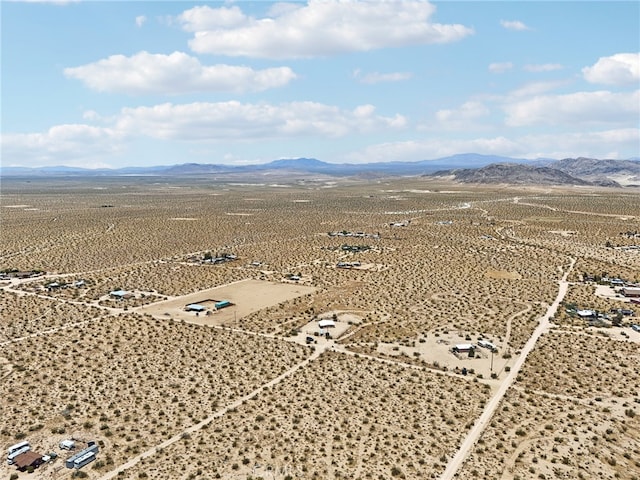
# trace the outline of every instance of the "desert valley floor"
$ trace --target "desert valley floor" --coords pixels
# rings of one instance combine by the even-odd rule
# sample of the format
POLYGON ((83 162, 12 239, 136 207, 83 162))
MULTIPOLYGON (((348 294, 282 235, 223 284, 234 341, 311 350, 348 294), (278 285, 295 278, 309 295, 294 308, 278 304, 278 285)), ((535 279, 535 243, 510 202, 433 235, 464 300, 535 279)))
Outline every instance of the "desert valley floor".
POLYGON ((0 478, 7 479, 346 479, 640 479, 640 333, 636 292, 640 281, 640 193, 637 188, 472 186, 425 178, 383 180, 275 179, 238 183, 213 178, 115 177, 42 179, 3 178, 0 200, 0 442, 4 449, 27 440, 33 452, 57 458, 21 471, 3 461, 0 478), (91 442, 100 447, 95 459, 80 469, 66 468, 65 460, 91 442), (63 440, 74 440, 75 451, 60 449, 63 440))

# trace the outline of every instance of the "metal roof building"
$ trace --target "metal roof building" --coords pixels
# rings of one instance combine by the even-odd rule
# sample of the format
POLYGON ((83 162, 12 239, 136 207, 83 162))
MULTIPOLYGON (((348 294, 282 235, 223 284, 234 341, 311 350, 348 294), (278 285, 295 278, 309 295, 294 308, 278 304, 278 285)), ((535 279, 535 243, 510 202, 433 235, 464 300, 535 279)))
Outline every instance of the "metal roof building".
POLYGON ((202 306, 204 305, 194 304, 190 304, 185 306, 185 310, 190 311, 201 312, 206 310, 206 307, 202 306))
POLYGON ((336 323, 332 320, 320 320, 318 324, 321 329, 333 327, 335 327, 336 323))

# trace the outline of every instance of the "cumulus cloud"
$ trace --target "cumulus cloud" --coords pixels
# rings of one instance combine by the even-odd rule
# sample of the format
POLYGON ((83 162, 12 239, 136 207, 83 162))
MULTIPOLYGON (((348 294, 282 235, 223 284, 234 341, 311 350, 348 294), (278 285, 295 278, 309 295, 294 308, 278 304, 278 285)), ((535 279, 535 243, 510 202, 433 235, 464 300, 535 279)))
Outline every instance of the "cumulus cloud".
POLYGON ((2 148, 3 162, 8 165, 13 163, 35 165, 58 164, 87 166, 110 156, 121 153, 129 143, 146 139, 174 141, 191 143, 236 141, 240 143, 267 140, 286 140, 302 138, 338 138, 353 135, 404 129, 408 122, 402 115, 386 116, 379 115, 373 105, 360 105, 351 110, 314 102, 295 102, 276 105, 264 104, 245 104, 235 101, 217 103, 163 104, 147 107, 124 108, 114 117, 102 117, 94 111, 88 111, 84 114, 86 122, 99 121, 107 126, 96 126, 85 124, 73 124, 57 125, 42 133, 2 133, 2 148))
POLYGON ((66 68, 64 72, 67 77, 82 80, 89 88, 102 92, 113 92, 131 94, 182 94, 196 92, 211 92, 216 91, 235 92, 260 91, 283 86, 296 78, 296 74, 288 67, 278 67, 261 70, 255 70, 249 67, 224 65, 203 66, 198 59, 181 52, 174 52, 170 55, 154 54, 143 51, 129 57, 122 55, 113 55, 105 59, 78 67, 66 68))
POLYGON ((116 154, 121 150, 122 142, 124 135, 113 128, 104 128, 81 124, 64 124, 51 127, 48 131, 41 133, 30 133, 24 134, 8 133, 2 134, 2 149, 3 159, 9 164, 15 159, 22 159, 27 158, 30 165, 63 163, 67 165, 90 166, 98 166, 90 163, 103 156, 116 154))
POLYGON ((135 17, 135 22, 138 27, 142 27, 147 20, 147 17, 143 15, 142 15, 135 17))
POLYGON ((517 143, 504 137, 497 137, 493 138, 463 139, 449 139, 439 138, 435 139, 392 142, 372 145, 362 150, 345 155, 345 161, 356 163, 399 161, 416 161, 434 159, 457 154, 461 152, 471 152, 483 154, 505 155, 505 152, 511 152, 517 150, 517 143))
POLYGON ((465 152, 533 159, 538 158, 564 158, 581 156, 599 158, 627 158, 623 152, 637 151, 637 146, 640 141, 640 129, 633 128, 612 130, 518 136, 511 138, 505 136, 470 138, 438 138, 398 142, 392 142, 372 145, 362 150, 348 153, 340 160, 356 163, 392 161, 414 161, 436 159, 465 152))
POLYGON ((412 78, 413 75, 409 72, 393 72, 385 73, 373 72, 365 73, 358 69, 353 72, 353 78, 359 82, 365 84, 372 84, 403 81, 412 78))
POLYGON ((196 32, 211 31, 224 28, 230 28, 246 26, 252 20, 244 14, 238 6, 214 8, 206 6, 198 6, 185 11, 177 17, 178 22, 182 25, 183 29, 189 32, 196 32))
POLYGON ((507 116, 506 121, 507 125, 512 126, 545 125, 563 125, 626 124, 630 122, 636 122, 640 115, 640 90, 633 92, 614 93, 607 91, 582 92, 560 95, 547 95, 537 96, 524 100, 516 100, 506 104, 504 109, 507 116))
POLYGON ((624 152, 637 152, 640 141, 640 128, 623 128, 622 129, 582 132, 574 132, 563 134, 553 134, 531 135, 522 137, 519 141, 523 149, 528 150, 527 158, 535 158, 544 157, 553 158, 584 157, 618 159, 624 159, 629 157, 624 152))
POLYGON ((515 20, 501 20, 500 23, 505 29, 516 31, 522 31, 531 30, 531 28, 529 27, 521 21, 515 20))
POLYGON ((191 49, 199 53, 276 59, 291 58, 307 58, 359 51, 368 51, 382 48, 453 42, 471 35, 474 30, 459 24, 439 24, 429 22, 436 8, 425 0, 395 2, 372 2, 325 0, 310 0, 308 4, 301 6, 287 4, 272 8, 268 17, 256 18, 245 15, 238 6, 214 8, 202 5, 185 11, 176 18, 183 28, 195 35, 189 43, 191 49))
POLYGON ((508 93, 508 97, 512 98, 515 97, 529 97, 535 95, 539 95, 569 84, 569 80, 554 80, 556 81, 534 82, 527 83, 508 93))
POLYGON ((158 139, 191 140, 256 140, 268 138, 285 138, 306 136, 341 137, 350 134, 363 133, 392 128, 403 128, 407 123, 405 118, 400 115, 389 117, 376 115, 374 106, 368 105, 359 106, 353 110, 345 110, 335 106, 312 102, 295 102, 278 105, 262 104, 245 104, 235 101, 216 103, 206 103, 200 102, 176 105, 169 103, 148 107, 124 108, 115 126, 119 131, 139 134, 158 139))
POLYGON ((524 71, 535 72, 543 72, 554 71, 563 69, 563 66, 560 64, 555 64, 551 63, 549 64, 528 64, 523 67, 524 71))
POLYGON ((85 110, 87 111, 83 112, 82 117, 84 120, 91 121, 98 121, 102 119, 102 118, 99 113, 93 110, 85 110))
POLYGON ((503 73, 513 68, 513 64, 510 62, 504 62, 500 63, 491 63, 488 68, 491 73, 503 73))
POLYGON ((592 66, 586 67, 582 69, 583 76, 588 82, 592 83, 621 86, 628 85, 637 85, 640 81, 640 53, 619 53, 608 57, 602 57, 592 66))
POLYGON ((489 108, 481 102, 473 101, 466 102, 457 109, 447 109, 439 110, 436 114, 436 118, 438 122, 438 127, 443 127, 449 129, 466 129, 476 120, 490 114, 489 108))

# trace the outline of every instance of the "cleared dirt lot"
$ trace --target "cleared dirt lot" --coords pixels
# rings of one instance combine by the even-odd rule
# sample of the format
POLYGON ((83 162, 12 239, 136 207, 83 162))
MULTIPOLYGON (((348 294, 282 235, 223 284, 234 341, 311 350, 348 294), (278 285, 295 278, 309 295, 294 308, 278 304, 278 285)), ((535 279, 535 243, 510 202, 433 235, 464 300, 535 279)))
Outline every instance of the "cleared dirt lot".
POLYGON ((142 307, 137 311, 155 316, 168 317, 202 325, 224 325, 233 324, 236 320, 263 309, 305 295, 313 293, 316 288, 300 285, 270 282, 248 279, 205 290, 192 294, 142 307), (185 311, 185 307, 191 304, 201 304, 207 308, 205 312, 192 312, 185 311), (213 302, 229 300, 233 305, 216 311, 213 302), (207 312, 212 312, 208 316, 207 312))

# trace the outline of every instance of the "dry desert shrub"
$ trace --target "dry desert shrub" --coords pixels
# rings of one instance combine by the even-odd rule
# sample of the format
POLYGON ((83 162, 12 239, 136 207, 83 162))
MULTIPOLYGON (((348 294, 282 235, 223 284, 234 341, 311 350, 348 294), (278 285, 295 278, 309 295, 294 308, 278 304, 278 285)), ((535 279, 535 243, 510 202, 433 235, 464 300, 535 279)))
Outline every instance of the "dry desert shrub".
POLYGON ((94 307, 61 302, 32 295, 20 295, 0 289, 0 342, 11 340, 54 328, 94 319, 104 315, 104 311, 94 307))
MULTIPOLYGON (((497 339, 505 350, 517 354, 558 292, 558 283, 573 257, 577 259, 575 270, 640 280, 640 254, 614 247, 634 244, 636 237, 620 237, 622 231, 639 230, 640 196, 597 189, 479 187, 414 179, 363 181, 303 180, 282 185, 258 180, 249 185, 208 178, 190 180, 106 178, 90 181, 66 179, 43 182, 3 181, 0 269, 43 269, 53 275, 0 290, 1 327, 9 337, 78 322, 78 327, 1 346, 2 375, 0 419, 8 419, 0 437, 6 445, 23 435, 43 445, 67 434, 95 438, 104 445, 106 463, 89 473, 94 477, 193 425, 307 358, 311 350, 249 332, 285 335, 327 312, 356 312, 363 320, 350 328, 344 346, 378 356, 378 344, 410 348, 424 338, 451 332, 471 341, 483 336, 497 339), (114 315, 105 307, 127 308, 244 279, 283 281, 293 274, 316 292, 277 304, 235 320, 233 326, 248 332, 232 332, 131 314, 114 315), (232 252, 239 260, 219 265, 196 265, 188 259, 208 252, 232 252), (46 283, 56 280, 86 280, 84 288, 46 290, 46 283), (135 291, 136 301, 106 301, 105 295, 116 289, 135 291), (339 237, 328 234, 342 231, 363 232, 364 236, 339 237), (360 262, 363 268, 336 269, 340 262, 360 262), (342 250, 344 244, 368 247, 358 252, 342 250)), ((123 475, 132 478, 286 478, 427 478, 440 472, 490 395, 481 382, 330 352, 283 381, 212 422, 210 426, 161 451, 123 475)), ((625 454, 624 443, 637 455, 637 353, 630 344, 599 337, 555 333, 544 336, 486 435, 490 456, 480 445, 472 458, 480 460, 460 478, 533 478, 606 478, 615 474, 631 479, 637 466, 625 454), (579 470, 589 451, 589 470, 579 470), (583 416, 569 418, 569 408, 583 416)), ((572 287, 566 300, 606 307, 609 301, 592 299, 590 287, 572 287)))
POLYGON ((53 334, 6 345, 2 348, 2 356, 12 365, 11 380, 0 383, 0 396, 3 400, 0 415, 3 419, 2 442, 7 443, 21 433, 29 433, 29 439, 36 443, 52 433, 65 432, 79 437, 100 439, 108 446, 109 455, 116 463, 123 461, 149 446, 155 445, 205 418, 219 408, 246 394, 304 359, 309 352, 301 346, 280 341, 167 320, 161 321, 138 315, 129 314, 103 318, 98 321, 53 334))
POLYGON ((583 399, 609 398, 613 397, 625 401, 640 401, 640 351, 636 343, 616 340, 598 335, 556 332, 552 332, 541 337, 536 347, 531 353, 521 372, 518 384, 527 389, 583 399))
POLYGON ((443 470, 446 462, 488 397, 488 389, 479 384, 336 353, 327 352, 304 369, 221 418, 215 420, 205 429, 157 454, 153 462, 147 461, 127 471, 124 478, 137 478, 143 471, 151 478, 180 478, 200 470, 202 475, 225 478, 243 478, 275 474, 282 479, 287 473, 301 479, 322 478, 389 478, 399 471, 408 479, 429 478, 443 470))
MULTIPOLYGON (((505 478, 588 479, 636 479, 640 474, 640 465, 637 460, 637 455, 640 450, 640 424, 636 416, 629 416, 622 411, 596 403, 589 403, 566 397, 562 398, 542 393, 528 393, 519 389, 512 389, 505 398, 496 414, 456 476, 457 479, 482 478, 490 480, 500 480, 505 478)), ((626 411, 637 411, 637 403, 635 407, 627 407, 626 411)))

